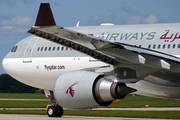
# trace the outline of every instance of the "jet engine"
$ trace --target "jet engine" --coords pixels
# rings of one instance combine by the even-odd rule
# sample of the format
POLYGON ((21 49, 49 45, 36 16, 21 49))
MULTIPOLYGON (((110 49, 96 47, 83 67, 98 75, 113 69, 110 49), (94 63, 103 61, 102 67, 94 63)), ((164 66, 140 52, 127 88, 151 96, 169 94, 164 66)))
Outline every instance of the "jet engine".
POLYGON ((54 91, 53 89, 54 96, 59 105, 65 108, 80 109, 86 109, 98 107, 103 106, 107 106, 112 103, 113 100, 123 98, 129 93, 137 91, 135 89, 127 87, 125 84, 121 83, 114 82, 108 78, 104 77, 104 74, 87 71, 72 71, 60 75, 57 79, 54 85, 54 91))

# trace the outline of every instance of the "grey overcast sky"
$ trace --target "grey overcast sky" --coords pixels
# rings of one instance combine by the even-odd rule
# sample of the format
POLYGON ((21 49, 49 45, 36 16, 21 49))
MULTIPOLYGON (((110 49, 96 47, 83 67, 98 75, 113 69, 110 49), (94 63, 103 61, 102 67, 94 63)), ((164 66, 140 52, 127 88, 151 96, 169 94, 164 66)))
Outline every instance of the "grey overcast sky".
MULTIPOLYGON (((117 25, 126 24, 139 24, 174 23, 180 23, 180 0, 0 0, 0 59, 1 63, 5 56, 17 42, 26 37, 31 36, 27 32, 34 23, 39 9, 40 3, 45 2, 50 3, 55 19, 57 25, 65 27, 75 26, 78 21, 80 21, 80 25, 89 26, 96 26, 102 23, 113 23, 117 25)), ((0 67, 0 74, 7 73, 3 69, 1 64, 0 67)))

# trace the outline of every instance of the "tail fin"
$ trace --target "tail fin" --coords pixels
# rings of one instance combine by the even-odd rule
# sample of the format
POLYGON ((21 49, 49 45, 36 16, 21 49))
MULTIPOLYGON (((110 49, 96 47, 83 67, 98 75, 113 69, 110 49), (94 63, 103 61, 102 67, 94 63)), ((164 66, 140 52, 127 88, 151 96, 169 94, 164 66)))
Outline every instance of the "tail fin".
POLYGON ((35 24, 35 26, 47 26, 56 25, 52 12, 50 7, 49 3, 41 3, 37 17, 35 24))

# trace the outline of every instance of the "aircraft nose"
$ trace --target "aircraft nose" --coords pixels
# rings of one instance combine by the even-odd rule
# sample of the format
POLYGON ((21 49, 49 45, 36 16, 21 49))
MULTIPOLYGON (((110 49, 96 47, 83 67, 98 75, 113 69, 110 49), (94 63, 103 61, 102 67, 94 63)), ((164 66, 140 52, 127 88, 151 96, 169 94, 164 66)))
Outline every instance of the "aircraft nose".
POLYGON ((2 66, 3 68, 6 72, 7 73, 12 76, 13 75, 13 71, 15 71, 13 68, 13 63, 14 65, 13 60, 14 59, 10 59, 5 57, 2 62, 2 66))
POLYGON ((19 77, 18 76, 18 63, 12 58, 7 58, 5 57, 2 62, 2 66, 3 68, 6 72, 6 73, 15 78, 19 77))
POLYGON ((5 57, 2 62, 2 66, 4 70, 8 73, 9 73, 9 65, 10 65, 7 59, 5 57))

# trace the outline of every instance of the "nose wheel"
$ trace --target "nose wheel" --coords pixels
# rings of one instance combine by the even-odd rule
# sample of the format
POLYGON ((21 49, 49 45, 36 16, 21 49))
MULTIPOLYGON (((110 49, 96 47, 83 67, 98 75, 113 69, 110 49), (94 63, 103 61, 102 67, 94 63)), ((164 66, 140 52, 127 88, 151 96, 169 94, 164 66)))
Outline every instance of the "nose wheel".
POLYGON ((49 106, 47 110, 47 115, 50 117, 62 117, 63 113, 63 108, 60 106, 49 106))

